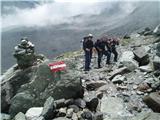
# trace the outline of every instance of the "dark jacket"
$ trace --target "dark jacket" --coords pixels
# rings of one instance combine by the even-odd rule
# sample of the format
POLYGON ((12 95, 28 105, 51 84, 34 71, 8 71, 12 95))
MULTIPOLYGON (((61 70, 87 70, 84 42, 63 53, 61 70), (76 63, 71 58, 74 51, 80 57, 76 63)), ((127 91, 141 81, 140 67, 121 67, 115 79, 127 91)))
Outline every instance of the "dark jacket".
POLYGON ((84 50, 89 49, 91 50, 93 47, 93 41, 91 40, 85 40, 83 43, 83 48, 84 50))
POLYGON ((105 43, 101 41, 96 41, 95 45, 94 46, 98 52, 99 50, 100 52, 100 48, 102 51, 105 51, 105 43))

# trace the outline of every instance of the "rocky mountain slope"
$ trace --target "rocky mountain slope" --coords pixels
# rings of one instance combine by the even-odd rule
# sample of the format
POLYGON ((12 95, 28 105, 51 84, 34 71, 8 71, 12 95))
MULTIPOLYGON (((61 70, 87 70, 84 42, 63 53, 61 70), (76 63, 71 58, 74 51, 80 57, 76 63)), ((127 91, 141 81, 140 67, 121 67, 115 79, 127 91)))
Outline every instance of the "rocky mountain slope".
MULTIPOLYGON (((156 27, 160 20, 160 15, 159 11, 160 7, 160 1, 153 1, 148 2, 144 1, 145 2, 134 2, 128 3, 126 2, 100 3, 96 7, 99 12, 99 7, 105 8, 98 14, 87 14, 87 10, 83 10, 85 14, 77 14, 74 16, 69 16, 67 24, 66 22, 58 24, 54 24, 54 19, 58 17, 56 16, 52 18, 52 14, 55 12, 53 8, 50 16, 48 17, 53 19, 52 21, 44 16, 47 20, 51 22, 45 26, 41 27, 41 23, 47 23, 47 21, 41 22, 35 26, 28 25, 20 26, 13 26, 12 25, 10 29, 6 28, 2 28, 2 68, 3 72, 17 62, 12 58, 12 51, 14 47, 19 41, 21 37, 26 36, 35 44, 37 45, 36 48, 37 52, 44 54, 49 58, 54 57, 64 52, 77 50, 80 49, 80 42, 82 38, 85 34, 91 33, 95 35, 95 36, 99 36, 105 34, 122 36, 127 33, 131 33, 135 31, 140 29, 144 29, 146 26, 152 28, 156 27)), ((13 2, 9 3, 5 2, 1 4, 4 6, 2 9, 2 16, 10 16, 10 14, 6 14, 5 10, 4 8, 10 8, 9 10, 14 13, 18 8, 20 13, 26 9, 28 11, 35 8, 37 6, 37 2, 25 1, 23 2, 16 2, 16 4, 13 2), (17 9, 11 9, 16 7, 17 9)), ((15 14, 11 15, 11 21, 8 24, 6 22, 9 19, 2 19, 2 23, 6 23, 7 25, 14 22, 15 14)), ((25 15, 30 13, 25 13, 22 19, 25 18, 24 21, 28 22, 33 20, 28 20, 25 15)), ((67 5, 62 8, 62 9, 66 8, 67 5)), ((66 16, 66 12, 65 14, 61 16, 66 16)), ((18 17, 23 15, 19 14, 18 17)), ((31 17, 34 18, 35 15, 31 17)), ((72 10, 75 11, 77 10, 72 10)), ((62 21, 64 20, 59 20, 62 21)))
MULTIPOLYGON (((159 120, 160 118, 160 68, 160 37, 153 35, 151 31, 146 31, 138 33, 133 33, 121 40, 120 46, 118 46, 119 58, 117 63, 112 62, 109 66, 102 63, 103 68, 97 70, 97 53, 93 54, 91 69, 88 73, 83 71, 84 58, 84 54, 82 50, 73 52, 65 53, 51 60, 46 59, 41 63, 23 70, 19 69, 15 70, 14 66, 11 68, 3 75, 1 84, 2 88, 1 92, 2 98, 1 104, 3 113, 8 113, 9 115, 5 114, 1 114, 1 120, 11 120, 12 117, 15 120, 159 120), (64 61, 67 66, 66 71, 62 72, 60 81, 55 79, 56 76, 50 70, 48 64, 55 61, 64 61)), ((105 63, 105 56, 103 60, 105 63)))

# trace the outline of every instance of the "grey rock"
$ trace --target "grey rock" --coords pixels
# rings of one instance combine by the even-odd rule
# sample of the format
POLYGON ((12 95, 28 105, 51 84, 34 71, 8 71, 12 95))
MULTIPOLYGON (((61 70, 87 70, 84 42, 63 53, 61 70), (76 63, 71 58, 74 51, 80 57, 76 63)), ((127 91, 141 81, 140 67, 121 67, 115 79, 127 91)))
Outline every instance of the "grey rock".
POLYGON ((97 81, 93 82, 93 81, 86 84, 86 89, 89 90, 95 90, 100 87, 107 84, 106 83, 105 81, 99 81, 101 80, 97 81))
POLYGON ((68 118, 72 118, 73 112, 73 108, 69 108, 68 110, 67 108, 67 112, 66 117, 68 118))
POLYGON ((123 67, 118 69, 117 69, 110 73, 111 76, 108 78, 111 80, 117 75, 121 74, 122 75, 126 73, 129 73, 131 71, 127 69, 129 68, 125 67, 123 67))
POLYGON ((33 106, 33 102, 35 98, 34 97, 30 92, 26 91, 27 92, 22 92, 15 95, 12 100, 11 102, 11 106, 10 107, 9 112, 12 117, 16 115, 17 113, 21 112, 25 113, 27 110, 33 106))
POLYGON ((77 72, 71 71, 69 71, 61 75, 61 80, 54 82, 54 84, 50 85, 49 85, 48 89, 44 92, 43 93, 44 96, 49 96, 47 95, 53 96, 55 100, 62 99, 62 98, 66 99, 75 98, 82 98, 83 96, 84 91, 82 85, 81 81, 79 77, 76 73, 77 72), (73 74, 74 72, 74 76, 73 74))
POLYGON ((66 107, 65 100, 66 99, 58 99, 60 100, 55 100, 56 108, 57 109, 61 108, 62 107, 66 107))
POLYGON ((67 113, 67 112, 66 108, 60 108, 58 111, 58 112, 57 116, 60 117, 65 117, 67 113))
POLYGON ((140 66, 139 69, 143 72, 152 72, 153 70, 152 66, 149 64, 145 66, 140 66))
POLYGON ((68 106, 74 104, 74 99, 73 98, 65 100, 65 105, 68 106))
POLYGON ((92 120, 93 119, 93 115, 92 112, 88 111, 84 111, 81 115, 81 116, 83 119, 92 120))
POLYGON ((139 67, 140 66, 146 65, 150 62, 148 53, 147 52, 144 47, 139 47, 135 48, 135 50, 133 52, 135 56, 135 61, 136 59, 139 63, 139 67))
POLYGON ((120 84, 123 83, 126 79, 126 77, 121 75, 116 75, 118 76, 115 76, 112 80, 113 83, 118 84, 116 83, 120 84))
POLYGON ((71 105, 67 108, 72 108, 75 113, 79 112, 79 110, 80 110, 78 106, 74 105, 71 105))
POLYGON ((86 103, 83 99, 79 98, 80 99, 76 99, 74 102, 74 104, 81 108, 85 108, 86 107, 86 103))
POLYGON ((148 106, 149 107, 155 112, 160 112, 160 98, 159 100, 160 96, 160 92, 152 92, 154 93, 150 93, 147 97, 146 95, 143 100, 148 106))
POLYGON ((120 60, 120 64, 124 64, 122 65, 126 67, 131 71, 135 70, 138 66, 138 64, 134 59, 134 55, 132 51, 126 51, 124 52, 123 52, 121 56, 119 62, 120 60))
POLYGON ((41 115, 46 119, 50 119, 54 117, 54 114, 53 114, 56 108, 54 100, 52 97, 49 97, 44 104, 43 110, 41 115))
POLYGON ((97 105, 98 107, 99 102, 98 98, 94 98, 89 102, 87 104, 88 108, 92 111, 96 111, 97 109, 97 105))
POLYGON ((23 71, 21 70, 11 71, 8 75, 8 73, 4 75, 3 80, 3 96, 2 101, 3 99, 3 104, 5 103, 3 110, 8 107, 9 103, 10 105, 11 103, 11 110, 16 114, 21 111, 25 112, 30 108, 36 106, 42 106, 47 98, 50 96, 53 96, 55 100, 61 99, 64 98, 66 99, 83 97, 83 88, 81 84, 81 81, 77 73, 70 70, 61 75, 61 80, 57 81, 54 80, 54 76, 49 67, 48 68, 48 63, 50 63, 50 61, 45 61, 45 62, 33 67, 27 69, 23 71), (25 100, 25 94, 22 101, 17 100, 19 99, 19 94, 26 92, 27 90, 27 95, 32 96, 31 101, 25 100), (18 109, 14 110, 12 109, 15 105, 12 105, 13 104, 15 104, 15 102, 18 109), (11 102, 11 97, 12 99, 14 95, 15 96, 14 99, 13 98, 11 102), (20 101, 18 103, 17 105, 17 101, 20 101), (24 103, 25 101, 29 103, 24 103), (25 110, 24 108, 23 106, 25 106, 25 110), (36 97, 36 98, 33 97, 37 96, 36 97))
POLYGON ((72 120, 79 120, 80 116, 79 118, 78 115, 75 113, 73 113, 72 118, 72 120))
POLYGON ((25 116, 22 112, 19 112, 15 117, 14 119, 17 120, 27 120, 25 116))
POLYGON ((25 114, 25 115, 28 120, 33 120, 31 119, 40 117, 41 113, 42 113, 43 107, 35 107, 31 108, 28 110, 27 111, 25 114))
POLYGON ((116 117, 117 115, 117 117, 122 115, 126 115, 127 117, 128 113, 125 108, 124 105, 123 100, 120 98, 112 97, 108 97, 104 96, 102 99, 101 103, 100 112, 102 112, 102 113, 110 115, 112 117, 116 117))

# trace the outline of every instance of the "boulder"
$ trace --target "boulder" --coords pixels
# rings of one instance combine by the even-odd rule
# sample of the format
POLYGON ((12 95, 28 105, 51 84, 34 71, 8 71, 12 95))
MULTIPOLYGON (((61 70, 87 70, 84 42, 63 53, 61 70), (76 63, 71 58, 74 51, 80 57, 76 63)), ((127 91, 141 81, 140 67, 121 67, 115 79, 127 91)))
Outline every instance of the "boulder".
POLYGON ((112 80, 113 83, 118 84, 116 83, 120 84, 123 83, 126 79, 126 77, 121 75, 116 75, 118 76, 115 76, 112 80))
POLYGON ((135 56, 135 58, 134 59, 139 62, 139 66, 141 66, 146 65, 150 62, 148 53, 147 52, 144 47, 139 47, 135 48, 135 50, 133 52, 135 56))
POLYGON ((20 112, 15 116, 14 120, 27 120, 24 114, 25 113, 20 112))
POLYGON ((46 99, 47 98, 51 96, 56 100, 65 98, 63 99, 78 98, 83 97, 83 88, 81 84, 81 81, 77 73, 74 71, 72 69, 62 73, 61 76, 61 80, 57 81, 54 78, 54 74, 53 74, 47 64, 51 62, 50 61, 46 61, 36 66, 34 66, 23 71, 22 70, 18 70, 15 72, 11 71, 12 75, 7 75, 7 77, 4 77, 3 81, 3 94, 2 101, 3 99, 4 108, 3 110, 8 107, 9 104, 11 104, 10 113, 14 115, 15 115, 19 112, 23 112, 25 113, 28 109, 32 107, 43 106, 44 103, 46 99), (9 99, 14 98, 11 100, 9 99), (9 98, 6 97, 10 96, 9 97, 9 98))
POLYGON ((62 74, 61 78, 62 79, 58 81, 53 85, 49 86, 49 87, 44 93, 43 92, 44 96, 49 94, 54 97, 55 100, 62 99, 62 98, 66 99, 75 98, 82 98, 83 96, 84 91, 82 85, 81 81, 79 77, 75 71, 71 71, 69 72, 68 72, 64 74, 62 74), (75 72, 74 73, 74 74, 71 73, 75 72))
POLYGON ((130 72, 130 69, 129 71, 127 67, 123 67, 118 69, 117 69, 110 73, 109 81, 110 80, 111 80, 117 75, 121 74, 122 75, 126 73, 130 72))
POLYGON ((68 106, 74 104, 74 99, 73 98, 65 100, 65 105, 68 106))
POLYGON ((132 51, 126 51, 124 52, 123 52, 121 56, 119 62, 120 60, 120 64, 124 64, 122 65, 126 67, 131 71, 135 70, 138 66, 138 64, 134 59, 134 55, 132 51))
POLYGON ((43 110, 41 114, 45 119, 49 119, 54 118, 54 114, 53 114, 56 108, 54 100, 52 97, 49 97, 44 104, 43 110))
POLYGON ((13 117, 18 113, 21 112, 25 113, 27 110, 33 106, 33 102, 35 98, 34 97, 30 92, 26 91, 24 92, 23 92, 16 94, 13 98, 11 102, 11 106, 10 107, 9 112, 12 118, 13 117))
POLYGON ((92 100, 87 103, 87 107, 92 111, 97 111, 97 107, 99 103, 99 102, 98 98, 93 98, 92 100))
POLYGON ((102 81, 98 80, 100 81, 93 81, 86 84, 86 89, 89 90, 95 90, 100 87, 104 85, 106 85, 106 81, 102 81))
POLYGON ((160 92, 154 92, 152 93, 148 94, 150 95, 145 96, 143 100, 148 106, 149 107, 155 112, 160 112, 160 98, 159 100, 160 96, 160 92))
POLYGON ((33 120, 31 119, 40 117, 41 113, 42 113, 43 107, 34 107, 32 108, 31 108, 28 110, 27 111, 25 114, 25 115, 27 119, 28 120, 33 120))
POLYGON ((85 108, 86 107, 86 103, 83 99, 79 98, 80 99, 76 99, 74 102, 74 104, 81 108, 85 108))
POLYGON ((156 56, 155 56, 153 60, 153 64, 154 70, 160 70, 160 57, 156 56))
POLYGON ((11 100, 16 94, 20 88, 21 86, 22 85, 28 82, 29 82, 33 72, 35 71, 35 67, 33 67, 23 70, 14 70, 14 67, 17 65, 15 65, 8 70, 7 71, 1 78, 1 84, 0 82, 1 86, 1 108, 2 112, 4 112, 8 111, 11 100))
POLYGON ((63 97, 62 99, 56 100, 55 99, 56 109, 58 109, 62 107, 66 107, 65 100, 63 97))

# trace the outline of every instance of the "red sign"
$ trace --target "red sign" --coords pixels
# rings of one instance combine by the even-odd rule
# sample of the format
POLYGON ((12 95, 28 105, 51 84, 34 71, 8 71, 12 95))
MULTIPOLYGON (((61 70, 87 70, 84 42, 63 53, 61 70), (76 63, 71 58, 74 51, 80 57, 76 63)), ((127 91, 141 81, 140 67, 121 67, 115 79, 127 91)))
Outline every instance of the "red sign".
POLYGON ((50 63, 49 66, 52 72, 56 72, 65 70, 66 66, 66 65, 63 61, 59 61, 59 62, 50 63))

